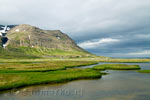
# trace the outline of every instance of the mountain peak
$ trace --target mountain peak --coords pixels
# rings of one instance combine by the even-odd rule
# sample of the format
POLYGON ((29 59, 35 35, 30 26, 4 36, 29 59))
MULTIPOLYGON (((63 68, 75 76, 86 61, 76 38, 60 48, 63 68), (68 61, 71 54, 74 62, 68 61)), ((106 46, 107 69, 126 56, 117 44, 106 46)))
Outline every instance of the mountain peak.
POLYGON ((33 31, 37 29, 39 29, 40 31, 40 29, 34 26, 33 26, 26 24, 22 24, 20 25, 19 25, 15 27, 10 30, 12 32, 20 32, 29 31, 33 31))

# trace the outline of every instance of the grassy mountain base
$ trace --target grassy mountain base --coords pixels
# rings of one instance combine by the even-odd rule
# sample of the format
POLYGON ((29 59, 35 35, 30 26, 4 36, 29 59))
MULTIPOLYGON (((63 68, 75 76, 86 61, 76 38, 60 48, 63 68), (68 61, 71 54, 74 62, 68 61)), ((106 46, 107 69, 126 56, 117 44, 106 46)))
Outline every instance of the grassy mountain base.
POLYGON ((20 59, 30 59, 41 58, 38 56, 30 54, 26 54, 24 51, 19 48, 11 48, 3 49, 1 46, 0 49, 0 58, 7 59, 15 59, 13 58, 20 59))
POLYGON ((86 53, 77 51, 67 51, 56 49, 52 49, 41 47, 36 48, 28 47, 16 47, 18 48, 10 47, 10 46, 5 49, 4 50, 1 46, 0 49, 0 58, 10 59, 13 58, 27 59, 31 59, 32 57, 32 59, 44 57, 60 58, 76 58, 85 57, 89 57, 91 56, 92 58, 92 55, 87 55, 86 53))

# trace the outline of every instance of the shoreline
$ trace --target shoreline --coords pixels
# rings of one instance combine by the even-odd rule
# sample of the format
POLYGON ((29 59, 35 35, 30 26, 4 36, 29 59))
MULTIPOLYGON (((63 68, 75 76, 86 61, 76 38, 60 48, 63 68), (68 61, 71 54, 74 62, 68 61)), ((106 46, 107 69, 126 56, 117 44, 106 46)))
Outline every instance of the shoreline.
MULTIPOLYGON (((101 78, 102 75, 104 75, 104 73, 100 72, 99 68, 95 69, 93 68, 79 69, 76 67, 82 67, 92 65, 98 66, 96 65, 101 62, 97 60, 82 60, 78 59, 74 60, 70 59, 72 60, 53 60, 51 61, 42 59, 38 60, 23 60, 23 59, 17 62, 14 59, 9 61, 5 59, 5 61, 1 61, 0 64, 0 79, 1 77, 0 86, 0 92, 13 89, 20 88, 28 86, 38 85, 43 84, 52 84, 69 82, 74 80, 87 79, 94 79, 101 78), (3 81, 6 82, 4 81, 8 82, 7 85, 5 83, 3 84, 2 85, 3 81), (24 70, 20 70, 21 67, 24 70), (3 69, 5 65, 5 67, 7 68, 3 69), (49 67, 49 66, 53 66, 54 67, 49 67), (14 67, 11 66, 14 65, 14 67), (17 69, 12 69, 15 68, 17 69)), ((122 61, 120 62, 116 61, 113 63, 123 63, 122 61)), ((138 62, 132 62, 131 61, 129 62, 126 63, 137 63, 138 62)), ((115 67, 114 70, 119 70, 116 68, 115 67)), ((142 63, 148 63, 150 62, 143 62, 142 63)), ((140 69, 139 67, 135 69, 140 69)), ((103 68, 104 69, 108 70, 107 69, 107 68, 103 68)), ((114 68, 108 68, 108 69, 112 69, 114 68)), ((113 61, 115 60, 114 58, 113 61)))

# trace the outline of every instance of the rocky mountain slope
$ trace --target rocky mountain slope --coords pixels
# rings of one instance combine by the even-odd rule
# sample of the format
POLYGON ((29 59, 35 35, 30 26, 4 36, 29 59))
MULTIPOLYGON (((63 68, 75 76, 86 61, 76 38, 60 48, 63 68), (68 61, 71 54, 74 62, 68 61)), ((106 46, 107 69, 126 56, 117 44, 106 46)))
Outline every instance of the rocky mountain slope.
POLYGON ((13 52, 15 52, 14 55, 18 55, 18 53, 20 53, 26 55, 38 56, 47 57, 88 57, 95 56, 87 52, 78 46, 77 45, 69 36, 63 33, 59 30, 43 30, 39 28, 30 25, 22 24, 24 25, 19 25, 14 27, 10 30, 8 32, 6 36, 8 38, 8 42, 5 44, 7 45, 5 49, 0 48, 1 49, 0 53, 3 53, 4 55, 4 52, 9 55, 10 52, 13 54, 13 52), (8 51, 9 53, 7 53, 8 51))

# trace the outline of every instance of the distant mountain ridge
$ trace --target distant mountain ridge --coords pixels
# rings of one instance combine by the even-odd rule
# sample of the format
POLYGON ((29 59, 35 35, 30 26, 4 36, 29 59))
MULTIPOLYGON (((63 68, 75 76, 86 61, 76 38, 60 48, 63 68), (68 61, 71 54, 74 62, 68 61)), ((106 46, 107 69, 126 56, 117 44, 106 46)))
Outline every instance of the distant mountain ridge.
MULTIPOLYGON (((6 36, 8 39, 7 45, 5 49, 0 48, 1 50, 7 54, 8 51, 9 52, 17 54, 17 52, 22 54, 29 55, 47 57, 91 57, 96 56, 89 53, 83 49, 78 46, 69 36, 63 33, 59 30, 44 30, 40 29, 40 28, 25 24, 23 24, 21 25, 16 26, 11 25, 10 28, 11 28, 8 32, 6 36)), ((8 53, 8 54, 10 57, 11 55, 8 53)), ((0 54, 2 53, 1 51, 0 54)))

